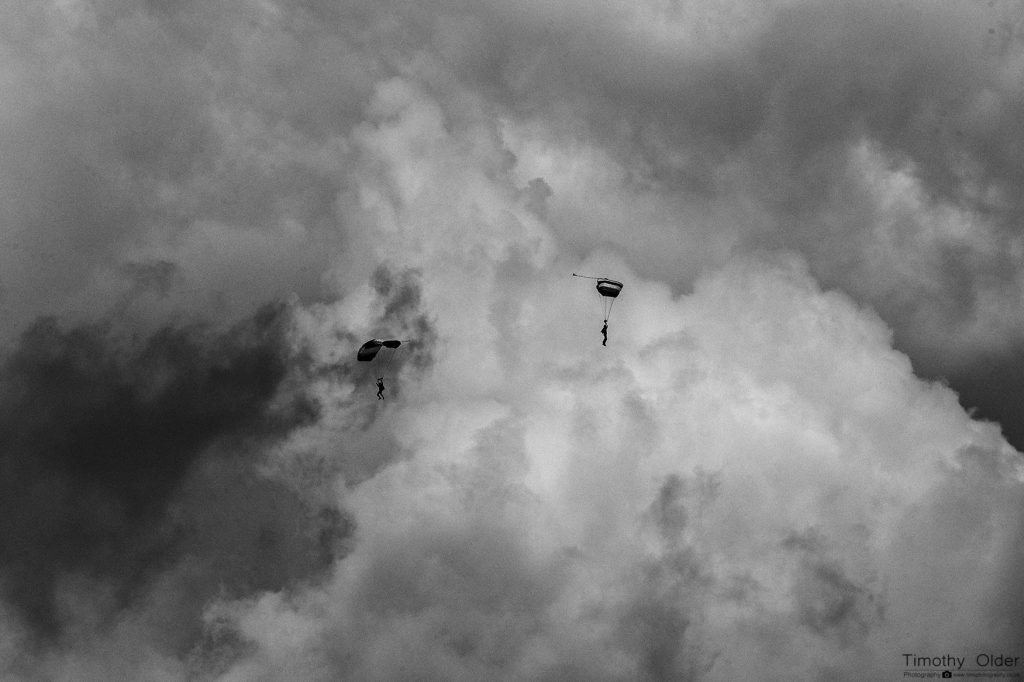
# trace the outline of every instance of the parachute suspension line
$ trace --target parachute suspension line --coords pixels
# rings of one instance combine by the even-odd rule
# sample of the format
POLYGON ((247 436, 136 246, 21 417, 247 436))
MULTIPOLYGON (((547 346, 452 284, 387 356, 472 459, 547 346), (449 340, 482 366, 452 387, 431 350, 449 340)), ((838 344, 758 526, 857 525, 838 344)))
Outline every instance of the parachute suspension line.
POLYGON ((398 351, 398 347, 403 343, 407 344, 411 342, 411 339, 398 340, 398 346, 386 346, 380 351, 386 354, 381 357, 382 364, 381 371, 382 377, 390 368, 398 351))
POLYGON ((390 377, 390 367, 394 360, 395 352, 403 343, 407 343, 412 340, 385 339, 373 338, 363 344, 357 351, 357 361, 370 363, 373 382, 378 388, 378 398, 383 398, 381 394, 385 389, 384 380, 390 377))
POLYGON ((391 380, 395 377, 390 373, 390 367, 393 363, 400 345, 404 343, 410 343, 413 339, 396 340, 396 345, 385 345, 381 348, 377 357, 377 376, 383 379, 391 380))
MULTIPOLYGON (((601 296, 599 302, 605 321, 607 319, 610 312, 610 307, 604 296, 601 296)), ((572 277, 576 277, 597 280, 601 280, 606 278, 581 275, 572 272, 572 277)))
POLYGON ((381 356, 379 360, 379 374, 381 378, 385 378, 389 369, 392 360, 396 351, 394 348, 385 348, 387 347, 381 349, 381 356))
POLYGON ((572 273, 572 277, 576 277, 597 280, 596 288, 601 298, 600 302, 604 320, 607 323, 615 299, 619 294, 623 287, 622 283, 606 277, 598 277, 583 275, 572 273))
POLYGON ((378 354, 373 363, 374 367, 370 383, 376 388, 378 379, 383 380, 387 379, 388 375, 388 367, 394 350, 383 346, 378 352, 378 354))

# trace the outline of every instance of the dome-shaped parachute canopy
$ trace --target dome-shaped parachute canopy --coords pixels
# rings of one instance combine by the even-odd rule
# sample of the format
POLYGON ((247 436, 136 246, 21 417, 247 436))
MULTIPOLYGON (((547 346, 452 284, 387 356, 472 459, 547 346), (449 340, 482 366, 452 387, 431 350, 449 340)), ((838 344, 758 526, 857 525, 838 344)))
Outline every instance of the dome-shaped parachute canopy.
POLYGON ((573 277, 579 277, 589 279, 597 280, 596 289, 601 296, 602 310, 605 321, 608 320, 614 300, 620 293, 623 287, 623 283, 615 280, 604 277, 594 277, 573 273, 573 277))
POLYGON ((597 281, 596 289, 602 296, 614 298, 618 296, 624 285, 620 282, 609 279, 601 279, 597 281))
POLYGON ((362 345, 357 352, 357 361, 370 361, 374 359, 382 348, 397 349, 401 344, 401 340, 395 340, 371 339, 362 345))

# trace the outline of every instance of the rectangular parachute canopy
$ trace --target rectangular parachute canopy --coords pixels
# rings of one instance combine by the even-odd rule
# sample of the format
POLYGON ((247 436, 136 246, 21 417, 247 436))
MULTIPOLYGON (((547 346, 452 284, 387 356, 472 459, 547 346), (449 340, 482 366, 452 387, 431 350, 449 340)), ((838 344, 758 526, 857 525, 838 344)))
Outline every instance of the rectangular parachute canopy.
POLYGON ((614 298, 618 296, 623 286, 622 283, 614 280, 606 279, 600 279, 595 287, 602 296, 614 298))

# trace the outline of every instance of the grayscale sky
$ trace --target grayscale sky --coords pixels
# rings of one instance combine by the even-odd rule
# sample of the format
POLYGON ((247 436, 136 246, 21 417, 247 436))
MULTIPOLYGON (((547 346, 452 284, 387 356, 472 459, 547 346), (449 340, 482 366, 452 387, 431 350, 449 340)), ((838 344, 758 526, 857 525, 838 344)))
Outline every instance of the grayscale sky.
POLYGON ((1012 0, 520 0, 45 0, 7 0, 0 11, 0 678, 18 681, 168 680, 679 681, 899 679, 911 655, 1024 654, 1024 197, 1024 5, 1012 0), (385 371, 385 401, 375 400, 377 365, 355 362, 356 348, 371 337, 406 339, 385 371), (594 283, 572 272, 624 281, 601 346, 602 308, 594 283))

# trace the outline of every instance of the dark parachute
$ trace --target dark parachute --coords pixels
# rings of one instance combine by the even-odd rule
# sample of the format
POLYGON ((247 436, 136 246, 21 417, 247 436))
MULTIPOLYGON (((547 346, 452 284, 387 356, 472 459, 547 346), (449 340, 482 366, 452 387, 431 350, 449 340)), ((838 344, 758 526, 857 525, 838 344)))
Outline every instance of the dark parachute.
POLYGON ((357 360, 361 362, 375 362, 376 386, 378 390, 377 397, 383 400, 383 393, 385 389, 384 380, 396 350, 403 342, 396 339, 371 339, 363 344, 357 351, 357 360))
POLYGON ((399 340, 393 340, 371 339, 365 343, 358 349, 357 356, 357 361, 372 361, 378 354, 382 348, 392 349, 396 349, 403 343, 399 340))

